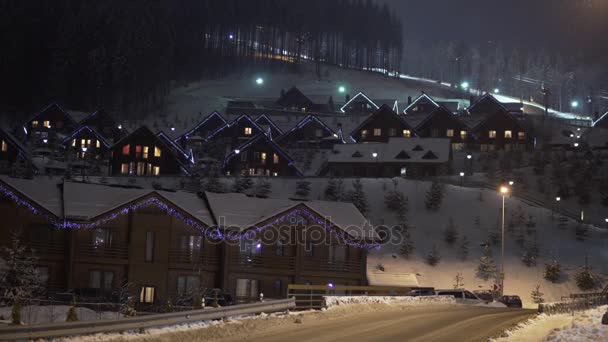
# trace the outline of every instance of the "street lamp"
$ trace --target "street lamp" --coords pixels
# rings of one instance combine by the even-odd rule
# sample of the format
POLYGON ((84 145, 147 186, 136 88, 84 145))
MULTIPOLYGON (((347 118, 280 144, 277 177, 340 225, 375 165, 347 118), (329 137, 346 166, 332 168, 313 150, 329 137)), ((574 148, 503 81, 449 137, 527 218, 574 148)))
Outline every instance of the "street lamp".
POLYGON ((257 85, 263 85, 264 83, 264 79, 260 77, 258 77, 255 82, 256 82, 257 85))
POLYGON ((501 288, 501 297, 504 293, 505 266, 505 259, 504 255, 505 247, 505 198, 508 194, 510 190, 507 186, 501 186, 499 190, 502 197, 502 209, 501 232, 501 288))
POLYGON ((495 94, 499 94, 500 92, 499 88, 495 88, 494 91, 495 94))
POLYGON ((574 99, 571 103, 571 107, 573 108, 577 108, 579 106, 579 102, 575 100, 574 99))
POLYGON ((346 90, 345 86, 339 86, 338 90, 340 94, 341 93, 345 93, 346 91, 346 90))
POLYGON ((467 157, 468 160, 471 160, 472 159, 472 155, 470 154, 468 154, 467 157))
POLYGON ((377 152, 373 152, 372 155, 373 158, 377 158, 378 154, 377 152))
POLYGON ((508 182, 509 186, 513 186, 514 185, 514 181, 510 181, 508 182))
POLYGON ((460 172, 460 173, 461 185, 462 187, 464 184, 464 182, 465 172, 460 172))

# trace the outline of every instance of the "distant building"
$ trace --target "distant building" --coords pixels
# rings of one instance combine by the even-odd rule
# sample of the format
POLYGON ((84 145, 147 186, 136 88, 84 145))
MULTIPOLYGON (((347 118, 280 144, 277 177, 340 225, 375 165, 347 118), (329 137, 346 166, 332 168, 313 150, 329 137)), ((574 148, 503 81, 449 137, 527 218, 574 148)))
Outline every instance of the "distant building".
POLYGON ((336 132, 333 130, 316 116, 312 115, 308 115, 287 132, 274 140, 283 148, 313 148, 330 149, 336 144, 343 144, 344 142, 341 131, 336 132))
POLYGON ((110 150, 111 151, 110 164, 110 175, 115 176, 119 175, 130 176, 161 176, 189 174, 190 165, 188 164, 189 156, 178 150, 167 142, 167 139, 162 138, 150 131, 147 127, 143 126, 133 132, 113 145, 110 150))
POLYGON ((236 148, 226 156, 223 166, 223 172, 227 175, 238 175, 236 174, 255 176, 302 176, 302 173, 298 170, 290 156, 284 150, 271 140, 264 134, 260 134, 241 145, 236 148))
POLYGON ((406 121, 403 115, 397 115, 388 105, 383 105, 367 117, 350 135, 353 140, 357 142, 388 142, 390 138, 397 137, 405 137, 407 138, 416 136, 416 132, 406 121))
POLYGON ((402 177, 415 178, 444 175, 449 173, 452 158, 451 143, 449 139, 429 138, 391 138, 385 143, 365 143, 336 145, 328 158, 326 166, 321 171, 321 176, 346 177, 402 177))
POLYGON ((20 162, 25 162, 29 161, 30 156, 26 148, 7 130, 1 127, 0 128, 0 173, 5 174, 11 173, 11 168, 15 163, 20 162))
POLYGON ((311 113, 315 114, 322 113, 331 113, 335 112, 332 96, 327 97, 325 96, 321 97, 317 96, 314 99, 305 95, 295 86, 286 91, 282 91, 280 97, 275 100, 258 99, 254 100, 246 99, 240 99, 228 102, 226 110, 226 115, 240 115, 244 114, 253 115, 283 115, 307 113, 311 113))
POLYGON ((110 147, 110 145, 104 137, 91 127, 87 126, 82 126, 63 140, 62 145, 72 156, 73 159, 93 159, 98 160, 107 158, 110 147))
POLYGON ((263 114, 258 116, 255 120, 256 123, 265 130, 268 137, 272 140, 273 140, 277 138, 283 134, 283 132, 267 115, 263 114))
POLYGON ((211 143, 221 145, 225 150, 228 153, 248 140, 261 134, 266 134, 263 128, 256 123, 249 115, 244 114, 232 121, 221 126, 209 134, 206 140, 211 143))
POLYGON ((354 114, 367 114, 372 113, 380 108, 375 102, 362 92, 360 92, 346 102, 340 109, 341 113, 354 114))
POLYGON ((450 140, 452 144, 452 150, 457 151, 463 150, 474 142, 474 140, 470 133, 469 127, 450 111, 442 105, 427 114, 419 113, 405 115, 405 120, 413 126, 419 137, 426 138, 446 138, 450 140))
POLYGON ((204 143, 205 139, 213 132, 227 124, 227 120, 218 112, 214 112, 208 115, 193 128, 176 139, 175 141, 184 149, 201 147, 204 143))
POLYGON ((123 130, 121 125, 116 122, 105 110, 99 110, 92 113, 88 116, 83 119, 79 124, 80 127, 87 126, 91 129, 98 133, 99 135, 103 136, 105 140, 111 143, 119 140, 125 135, 125 131, 123 130))
POLYGON ((28 139, 34 146, 57 146, 62 142, 66 135, 74 131, 78 125, 69 114, 60 107, 56 103, 52 103, 32 118, 25 124, 28 139))

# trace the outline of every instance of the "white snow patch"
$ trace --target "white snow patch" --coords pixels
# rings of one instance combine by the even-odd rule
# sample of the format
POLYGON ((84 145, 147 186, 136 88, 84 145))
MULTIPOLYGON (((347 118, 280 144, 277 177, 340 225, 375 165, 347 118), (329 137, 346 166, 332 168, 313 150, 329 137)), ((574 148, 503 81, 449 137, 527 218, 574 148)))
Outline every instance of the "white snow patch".
MULTIPOLYGON (((23 306, 21 310, 21 315, 22 323, 30 325, 35 324, 42 324, 60 322, 65 322, 70 306, 62 305, 50 305, 46 306, 23 306)), ((88 308, 80 307, 76 307, 76 311, 79 321, 105 320, 108 319, 118 319, 122 317, 122 315, 116 312, 97 312, 88 308)), ((0 307, 0 316, 10 320, 12 308, 10 305, 5 307, 0 307)))
POLYGON ((417 297, 407 296, 324 296, 325 305, 328 309, 337 306, 357 304, 394 304, 411 306, 422 305, 452 305, 456 304, 455 298, 448 296, 421 296, 417 297))

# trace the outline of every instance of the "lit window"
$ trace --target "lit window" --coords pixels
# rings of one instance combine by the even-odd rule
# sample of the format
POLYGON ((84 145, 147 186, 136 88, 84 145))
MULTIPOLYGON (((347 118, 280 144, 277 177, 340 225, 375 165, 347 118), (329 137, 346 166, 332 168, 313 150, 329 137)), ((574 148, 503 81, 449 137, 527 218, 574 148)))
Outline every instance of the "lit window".
POLYGON ((153 169, 153 175, 155 176, 159 176, 160 174, 160 167, 158 166, 154 166, 153 169))
POLYGON ((504 137, 508 139, 512 138, 512 131, 508 130, 507 129, 504 133, 504 137))
POLYGON ((373 135, 377 137, 377 136, 381 136, 382 132, 381 134, 381 129, 379 128, 374 128, 373 133, 373 135))
POLYGON ((140 145, 136 145, 135 152, 135 157, 137 158, 141 158, 142 156, 142 146, 140 145))
POLYGON ((147 164, 147 169, 146 173, 147 175, 151 175, 152 173, 152 164, 148 163, 147 164))
POLYGON ((460 130, 460 136, 462 140, 465 140, 467 137, 467 131, 462 130, 461 132, 460 130))
POLYGON ((396 128, 389 128, 389 131, 388 132, 390 137, 392 137, 396 136, 397 132, 396 128))
POLYGON ((361 138, 363 139, 367 138, 368 134, 368 131, 366 130, 362 130, 361 133, 361 138))
POLYGON ((140 302, 143 303, 150 304, 154 303, 155 292, 155 288, 153 287, 146 287, 142 287, 142 288, 140 292, 140 302))
POLYGON ((51 127, 50 122, 51 121, 43 121, 43 126, 47 128, 50 128, 51 127))
POLYGON ((100 148, 100 141, 98 140, 96 140, 96 148, 100 148))
POLYGON ((279 157, 275 152, 273 155, 273 163, 275 164, 279 164, 279 157))
POLYGON ((402 133, 403 135, 403 137, 407 137, 407 138, 411 137, 411 131, 406 129, 404 129, 402 133))
POLYGON ((265 152, 262 152, 261 155, 261 159, 264 163, 266 161, 267 155, 265 152))
POLYGON ((276 177, 278 177, 278 173, 277 172, 273 172, 273 176, 276 177))
POLYGON ((86 139, 81 139, 81 147, 86 147, 86 139))
POLYGON ((75 147, 76 145, 76 139, 73 139, 72 142, 72 147, 75 147))
POLYGON ((37 120, 33 120, 31 124, 33 128, 37 127, 39 123, 37 120))
POLYGON ((521 140, 525 140, 525 132, 518 132, 518 139, 521 140))
POLYGON ((87 145, 85 146, 90 147, 91 145, 91 139, 88 139, 87 141, 87 145))
POLYGON ((121 174, 126 175, 129 173, 129 167, 128 163, 124 163, 122 164, 121 165, 121 174))
POLYGON ((245 127, 244 130, 244 134, 247 135, 251 135, 252 133, 252 128, 250 127, 245 127))
POLYGON ((453 137, 454 135, 454 130, 452 129, 447 129, 446 134, 447 137, 453 137))
POLYGON ((149 152, 149 148, 148 146, 144 146, 143 149, 143 158, 146 159, 148 158, 149 152))
POLYGON ((138 176, 143 176, 145 173, 146 163, 142 162, 138 162, 137 164, 137 168, 136 173, 138 176))
POLYGON ((248 170, 248 174, 251 176, 255 175, 255 168, 251 168, 248 170))
POLYGON ((3 140, 2 139, 1 146, 1 151, 3 152, 7 152, 8 147, 5 141, 3 140))
POLYGON ((496 132, 495 130, 491 130, 490 132, 489 130, 489 138, 496 138, 496 132))
POLYGON ((159 147, 155 146, 154 149, 154 157, 161 157, 161 149, 159 147))
POLYGON ((127 155, 127 157, 130 153, 130 145, 124 145, 122 149, 122 153, 123 155, 127 155))

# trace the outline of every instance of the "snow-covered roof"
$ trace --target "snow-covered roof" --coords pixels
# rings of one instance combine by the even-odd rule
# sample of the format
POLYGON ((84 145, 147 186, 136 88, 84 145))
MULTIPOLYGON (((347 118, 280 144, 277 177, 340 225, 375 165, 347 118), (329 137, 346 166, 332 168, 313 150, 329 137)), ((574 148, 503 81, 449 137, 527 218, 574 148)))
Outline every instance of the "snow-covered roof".
POLYGON ((390 138, 387 143, 367 143, 335 145, 332 153, 328 155, 328 163, 401 163, 405 162, 410 163, 416 162, 425 163, 444 163, 449 161, 450 155, 450 139, 436 138, 390 138))
POLYGON ((32 204, 44 209, 57 217, 63 217, 63 210, 61 188, 62 179, 50 179, 46 178, 33 180, 17 178, 12 178, 5 175, 0 175, 0 182, 7 186, 11 189, 19 193, 32 204))
POLYGON ((355 238, 373 238, 377 237, 371 226, 363 216, 352 203, 320 201, 298 201, 286 199, 264 199, 249 197, 244 194, 236 193, 227 193, 221 194, 206 192, 206 197, 217 224, 225 228, 244 230, 258 226, 275 217, 289 212, 303 206, 312 211, 355 238))

